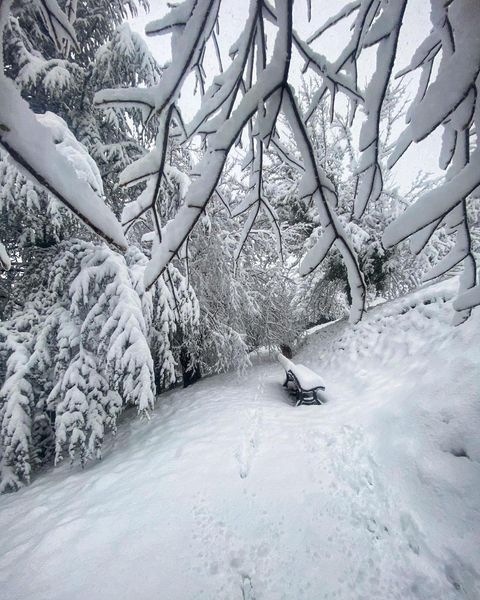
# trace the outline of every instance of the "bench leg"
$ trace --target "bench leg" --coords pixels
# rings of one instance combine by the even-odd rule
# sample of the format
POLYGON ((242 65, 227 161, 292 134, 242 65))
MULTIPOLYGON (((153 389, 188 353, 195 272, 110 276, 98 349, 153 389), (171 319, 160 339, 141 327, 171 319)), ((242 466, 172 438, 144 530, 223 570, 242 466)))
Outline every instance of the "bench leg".
POLYGON ((303 393, 297 387, 296 398, 296 407, 300 406, 303 402, 303 393))

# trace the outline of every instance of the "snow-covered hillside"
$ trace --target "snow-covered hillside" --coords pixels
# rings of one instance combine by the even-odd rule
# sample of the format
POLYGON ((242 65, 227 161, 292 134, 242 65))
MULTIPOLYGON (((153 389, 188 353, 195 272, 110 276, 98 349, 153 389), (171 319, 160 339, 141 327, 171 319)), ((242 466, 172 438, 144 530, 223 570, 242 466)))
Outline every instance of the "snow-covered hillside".
POLYGON ((241 379, 233 374, 206 379, 191 387, 163 395, 150 423, 125 418, 101 461, 84 470, 66 465, 38 477, 30 487, 0 499, 0 597, 10 600, 237 600, 313 600, 476 599, 480 598, 480 493, 479 310, 463 327, 450 328, 456 281, 448 281, 372 309, 363 322, 353 328, 341 320, 312 334, 296 359, 318 370, 327 381, 327 405, 294 408, 281 384, 283 377, 279 364, 260 360, 241 379))

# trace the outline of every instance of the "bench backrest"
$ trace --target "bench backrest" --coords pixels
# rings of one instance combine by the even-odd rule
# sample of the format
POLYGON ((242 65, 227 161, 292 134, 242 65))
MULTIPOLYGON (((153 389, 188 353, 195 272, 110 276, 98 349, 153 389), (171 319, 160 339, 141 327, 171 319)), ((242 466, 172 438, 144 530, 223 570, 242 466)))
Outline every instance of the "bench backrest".
POLYGON ((278 353, 277 356, 278 361, 279 361, 282 366, 287 372, 295 368, 295 364, 287 358, 280 353, 278 353))

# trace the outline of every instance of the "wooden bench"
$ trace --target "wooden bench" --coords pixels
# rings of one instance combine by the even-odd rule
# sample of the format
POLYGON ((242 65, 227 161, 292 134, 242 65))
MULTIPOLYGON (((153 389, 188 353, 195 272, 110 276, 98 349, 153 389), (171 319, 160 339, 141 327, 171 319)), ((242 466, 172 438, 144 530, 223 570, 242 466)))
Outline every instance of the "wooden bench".
POLYGON ((294 363, 281 354, 276 355, 286 374, 286 379, 283 385, 293 394, 296 396, 296 406, 303 404, 323 404, 321 397, 318 393, 320 391, 325 391, 325 384, 322 377, 304 365, 294 363))

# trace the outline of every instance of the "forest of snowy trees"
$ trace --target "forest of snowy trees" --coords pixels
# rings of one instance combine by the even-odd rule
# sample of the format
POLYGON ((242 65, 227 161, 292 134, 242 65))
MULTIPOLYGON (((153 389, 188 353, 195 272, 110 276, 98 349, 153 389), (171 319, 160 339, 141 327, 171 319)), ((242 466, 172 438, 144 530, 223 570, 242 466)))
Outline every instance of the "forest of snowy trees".
POLYGON ((106 431, 115 432, 119 416, 129 406, 147 418, 161 392, 208 374, 247 367, 250 353, 261 348, 295 347, 306 328, 348 315, 354 324, 361 320, 369 304, 399 296, 454 269, 461 275, 451 326, 463 324, 480 301, 476 257, 479 247, 480 150, 477 129, 480 124, 480 6, 476 0, 431 0, 431 21, 418 48, 398 67, 397 52, 407 0, 356 0, 339 2, 339 12, 324 14, 324 3, 308 0, 248 0, 242 30, 231 40, 221 18, 229 0, 189 0, 162 7, 163 16, 147 24, 146 35, 171 37, 171 59, 160 63, 146 39, 131 28, 128 20, 149 7, 146 0, 0 0, 0 491, 14 490, 31 481, 32 471, 68 458, 82 462, 100 457, 106 431), (390 171, 404 153, 429 136, 437 136, 440 171, 434 176, 420 172, 408 189, 398 185, 390 171), (344 38, 339 56, 324 55, 317 46, 332 29, 341 28, 344 38))

